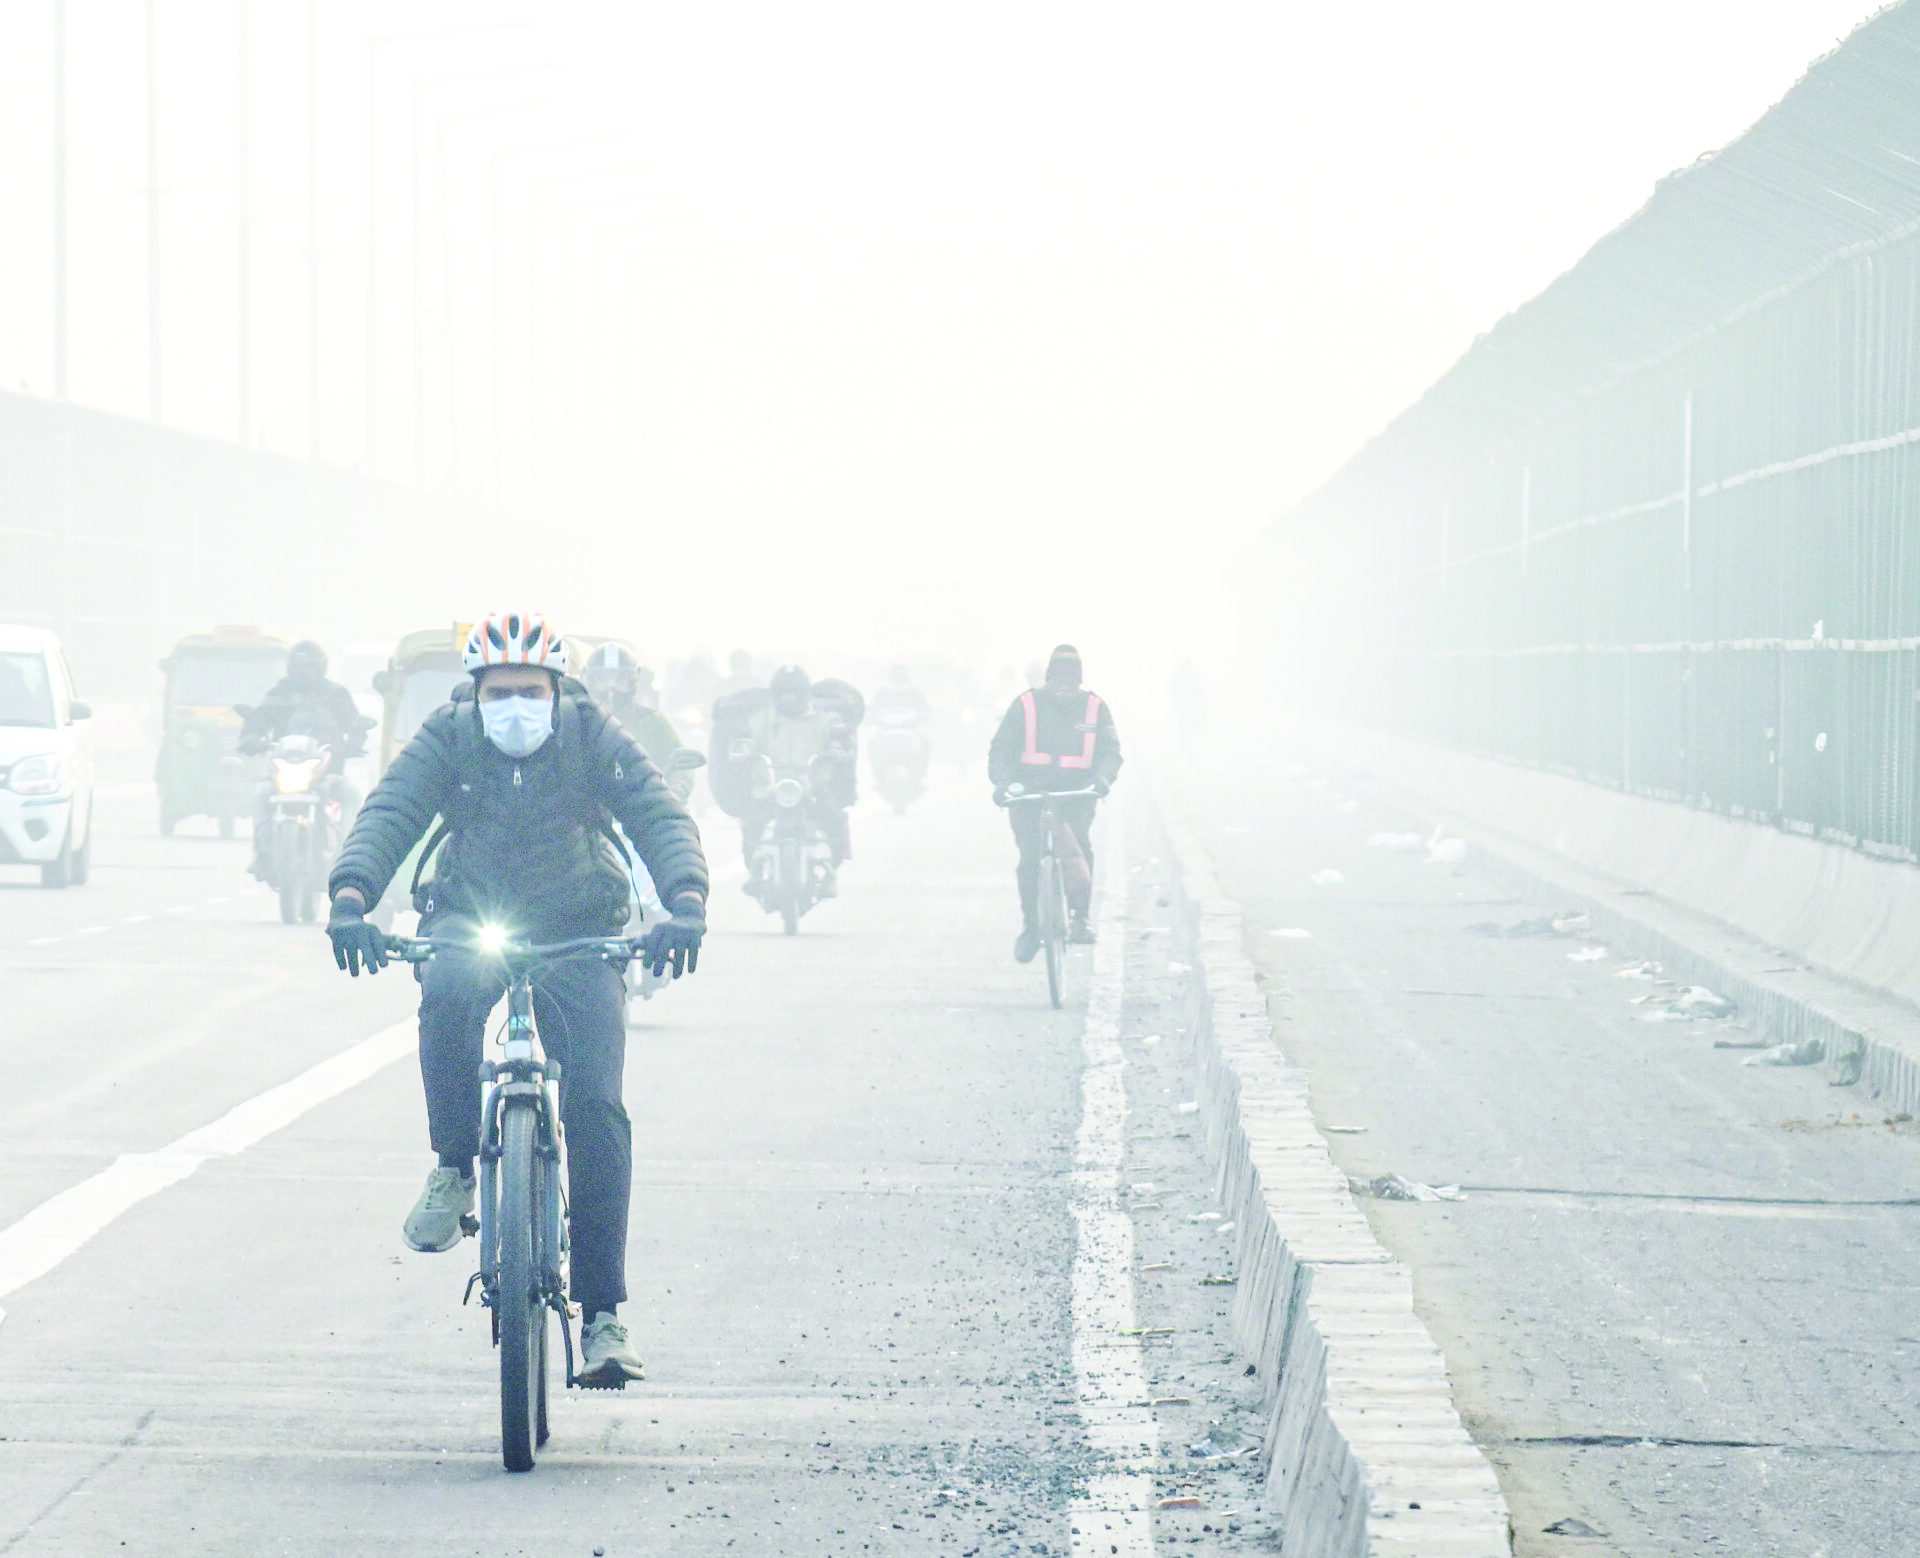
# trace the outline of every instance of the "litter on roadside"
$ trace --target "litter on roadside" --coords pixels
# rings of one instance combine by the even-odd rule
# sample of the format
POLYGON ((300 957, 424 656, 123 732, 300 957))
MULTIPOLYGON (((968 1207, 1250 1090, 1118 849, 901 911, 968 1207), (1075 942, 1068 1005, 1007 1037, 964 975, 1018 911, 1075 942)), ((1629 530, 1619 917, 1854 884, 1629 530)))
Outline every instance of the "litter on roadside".
POLYGON ((1161 1510, 1184 1509, 1198 1509, 1202 1507, 1202 1500, 1196 1496, 1175 1496, 1160 1499, 1155 1507, 1161 1510))
POLYGON ((1343 873, 1336 869, 1329 867, 1325 867, 1313 873, 1309 880, 1315 884, 1323 886, 1340 884, 1345 881, 1343 873))
POLYGON ((1735 1010, 1734 1003, 1704 986, 1693 985, 1686 988, 1675 1001, 1675 1008, 1694 1016, 1719 1019, 1731 1016, 1735 1010))
POLYGON ((1197 1101, 1184 1101, 1177 1106, 1177 1112, 1183 1115, 1196 1114, 1200 1107, 1197 1101))
POLYGON ((1749 1056, 1742 1062, 1743 1066, 1795 1067, 1816 1064, 1825 1057, 1825 1042, 1818 1038, 1811 1038, 1800 1041, 1777 1044, 1749 1056))
POLYGON ((1625 967, 1615 972, 1618 978, 1651 981, 1659 977, 1663 971, 1662 965, 1656 961, 1642 961, 1625 967))
POLYGON ((1364 1134, 1368 1128, 1363 1125, 1337 1125, 1330 1124, 1320 1127, 1324 1132, 1335 1134, 1364 1134))
POLYGON ((1160 1042, 1162 1036, 1157 1034, 1144 1036, 1139 1042, 1144 1046, 1149 1046, 1154 1045, 1160 1042))
POLYGON ((1510 939, 1551 938, 1566 934, 1558 928, 1565 921, 1552 917, 1539 917, 1503 924, 1493 921, 1477 922, 1466 927, 1467 933, 1497 938, 1510 939))
POLYGON ((1429 864, 1458 864, 1465 860, 1467 849, 1466 840, 1456 837, 1444 836, 1444 823, 1438 823, 1426 843, 1427 859, 1429 864))
POLYGON ((1602 946, 1590 946, 1580 948, 1566 955, 1569 960, 1583 963, 1600 961, 1606 957, 1606 948, 1602 946))
POLYGON ((1292 928, 1274 928, 1267 933, 1272 937, 1286 939, 1310 939, 1311 933, 1308 929, 1296 927, 1292 928))
POLYGON ((1554 931, 1558 934, 1569 936, 1587 934, 1591 929, 1590 916, 1584 911, 1572 911, 1556 917, 1551 921, 1554 931))
POLYGON ((1197 1214, 1190 1214, 1187 1220, 1191 1222, 1217 1222, 1221 1220, 1222 1213, 1209 1211, 1197 1214))
POLYGON ((1365 1181, 1350 1178, 1349 1183, 1352 1193, 1378 1199, 1415 1202, 1462 1201, 1467 1198, 1458 1185, 1432 1186, 1394 1174, 1385 1174, 1365 1181))

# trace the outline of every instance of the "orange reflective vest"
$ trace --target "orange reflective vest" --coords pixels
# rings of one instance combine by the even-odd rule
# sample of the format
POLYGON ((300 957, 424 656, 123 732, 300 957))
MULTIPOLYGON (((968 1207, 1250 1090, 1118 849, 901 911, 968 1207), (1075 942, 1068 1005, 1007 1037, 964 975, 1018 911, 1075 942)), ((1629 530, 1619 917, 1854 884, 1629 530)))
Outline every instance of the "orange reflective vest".
POLYGON ((1034 692, 1030 690, 1020 696, 1025 722, 1025 740, 1021 760, 1025 765, 1050 766, 1057 763, 1060 768, 1090 769, 1094 759, 1101 701, 1097 695, 1089 694, 1082 726, 1083 736, 1082 750, 1077 754, 1055 754, 1040 750, 1038 740, 1038 714, 1034 692))

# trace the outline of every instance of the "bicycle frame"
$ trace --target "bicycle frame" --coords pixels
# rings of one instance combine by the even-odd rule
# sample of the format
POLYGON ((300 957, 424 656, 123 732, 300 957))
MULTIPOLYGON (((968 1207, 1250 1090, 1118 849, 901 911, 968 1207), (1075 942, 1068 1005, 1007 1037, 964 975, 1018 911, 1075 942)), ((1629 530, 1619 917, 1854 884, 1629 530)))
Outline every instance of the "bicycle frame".
POLYGON ((1067 930, 1066 889, 1055 838, 1059 820, 1054 803, 1066 799, 1100 795, 1092 786, 1070 791, 1025 791, 1016 787, 1008 791, 1004 805, 1038 805, 1041 809, 1041 852, 1037 863, 1036 910, 1047 974, 1051 1004, 1057 1009, 1063 1004, 1063 964, 1067 930))

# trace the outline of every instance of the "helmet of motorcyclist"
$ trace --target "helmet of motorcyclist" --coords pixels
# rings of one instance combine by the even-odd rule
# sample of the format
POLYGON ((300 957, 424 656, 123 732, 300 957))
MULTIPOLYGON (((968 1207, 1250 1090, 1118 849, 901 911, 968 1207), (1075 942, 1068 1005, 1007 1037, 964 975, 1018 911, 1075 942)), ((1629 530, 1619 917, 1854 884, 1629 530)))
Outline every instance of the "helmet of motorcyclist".
POLYGON ((289 651, 285 672, 287 681, 299 688, 315 688, 325 681, 328 664, 328 658, 324 649, 318 642, 310 639, 297 642, 289 651))
POLYGON ((568 673, 570 662, 569 644, 538 613, 519 610, 495 612, 472 625, 463 653, 463 667, 478 679, 487 669, 498 666, 525 666, 545 670, 557 678, 568 673))
POLYGON ((1063 692, 1077 689, 1082 683, 1082 665, 1079 653, 1075 647, 1069 644, 1060 644, 1052 651, 1046 670, 1046 685, 1049 689, 1063 692))
POLYGON ((896 663, 891 666, 887 674, 889 684, 896 687, 905 688, 911 685, 912 678, 908 669, 904 664, 896 663))
POLYGON ((769 686, 775 710, 783 716, 796 717, 807 713, 810 702, 811 682, 807 673, 800 666, 790 665, 778 669, 770 679, 769 686))
POLYGON ((637 658, 630 647, 618 641, 610 641, 593 649, 583 668, 582 677, 591 695, 598 699, 632 699, 638 690, 639 670, 637 658))

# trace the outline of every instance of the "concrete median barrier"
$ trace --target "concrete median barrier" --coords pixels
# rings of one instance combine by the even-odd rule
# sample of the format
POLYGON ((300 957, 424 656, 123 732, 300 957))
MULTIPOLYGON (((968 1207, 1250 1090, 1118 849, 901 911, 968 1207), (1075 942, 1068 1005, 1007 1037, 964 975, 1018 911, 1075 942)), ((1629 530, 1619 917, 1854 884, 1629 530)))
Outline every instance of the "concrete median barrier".
POLYGON ((1199 1124, 1236 1242, 1235 1341, 1258 1375, 1270 1416, 1264 1445, 1266 1501, 1282 1521, 1282 1552, 1294 1558, 1353 1558, 1404 1554, 1411 1558, 1487 1558, 1512 1552, 1508 1509, 1490 1465, 1459 1421, 1442 1357, 1413 1308, 1410 1274, 1379 1245, 1312 1119, 1305 1075, 1289 1065, 1279 1046, 1244 943, 1240 911, 1221 895, 1212 867, 1177 816, 1162 816, 1177 865, 1176 936, 1190 969, 1184 1027, 1198 1079, 1199 1124))

